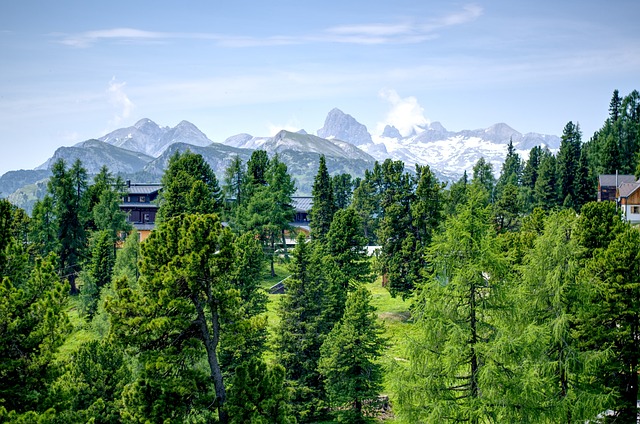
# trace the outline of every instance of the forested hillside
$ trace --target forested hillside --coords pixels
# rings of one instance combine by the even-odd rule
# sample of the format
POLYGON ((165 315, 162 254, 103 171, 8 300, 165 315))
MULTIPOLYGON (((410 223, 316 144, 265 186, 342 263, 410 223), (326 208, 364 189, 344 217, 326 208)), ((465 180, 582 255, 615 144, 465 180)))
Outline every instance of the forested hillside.
POLYGON ((309 232, 292 227, 295 180, 280 158, 257 149, 246 162, 237 156, 220 181, 202 156, 188 151, 172 155, 162 181, 156 230, 142 243, 118 207, 126 186, 105 167, 91 182, 82 163, 55 162, 45 198, 37 202, 31 215, 0 199, 0 423, 317 423, 324 422, 475 423, 531 423, 636 422, 640 352, 640 231, 623 220, 615 202, 595 202, 598 173, 640 174, 640 95, 635 91, 623 98, 615 91, 610 106, 610 116, 596 134, 585 143, 578 124, 566 123, 558 153, 535 147, 525 161, 510 144, 497 180, 490 163, 479 159, 472 172, 449 186, 439 181, 427 165, 408 170, 401 161, 386 160, 355 181, 349 174, 330 175, 322 155, 313 185, 309 232), (282 280, 284 295, 268 294, 268 287, 282 280), (380 246, 372 257, 367 254, 368 245, 380 246))

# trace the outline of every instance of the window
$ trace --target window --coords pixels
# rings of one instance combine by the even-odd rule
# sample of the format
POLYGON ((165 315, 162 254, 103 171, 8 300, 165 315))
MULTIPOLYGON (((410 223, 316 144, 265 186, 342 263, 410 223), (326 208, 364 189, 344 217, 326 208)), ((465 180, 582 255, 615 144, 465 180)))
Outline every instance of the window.
POLYGON ((144 214, 144 218, 143 222, 145 223, 150 221, 150 215, 148 214, 144 214))
POLYGON ((631 214, 640 214, 640 206, 631 206, 631 214))
POLYGON ((146 202, 146 197, 144 196, 140 196, 139 198, 139 202, 146 202))

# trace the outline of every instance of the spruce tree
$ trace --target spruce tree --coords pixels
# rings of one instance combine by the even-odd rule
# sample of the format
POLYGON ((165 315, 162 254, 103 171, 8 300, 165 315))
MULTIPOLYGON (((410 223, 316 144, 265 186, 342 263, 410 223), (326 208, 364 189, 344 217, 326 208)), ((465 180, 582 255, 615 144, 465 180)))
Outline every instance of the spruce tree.
POLYGON ((378 360, 385 346, 385 341, 381 336, 383 329, 377 321, 375 310, 371 305, 371 296, 366 287, 361 286, 348 297, 344 315, 331 331, 322 345, 318 368, 320 373, 324 376, 327 393, 336 415, 346 422, 355 423, 365 422, 365 412, 375 407, 377 397, 382 388, 382 367, 378 360))
POLYGON ((310 212, 310 218, 311 238, 320 240, 323 239, 326 234, 329 230, 335 209, 335 204, 333 196, 333 189, 331 179, 326 166, 326 161, 323 154, 319 160, 319 165, 317 174, 315 178, 312 191, 313 199, 313 205, 310 212))
POLYGON ((278 363, 286 369, 286 377, 293 392, 291 400, 295 416, 302 422, 311 422, 324 415, 325 403, 323 380, 317 370, 321 345, 327 332, 325 324, 322 319, 324 300, 324 284, 320 268, 320 260, 313 242, 307 243, 304 235, 300 234, 297 239, 297 243, 292 255, 292 275, 285 283, 285 293, 278 306, 280 322, 276 330, 275 350, 278 363))

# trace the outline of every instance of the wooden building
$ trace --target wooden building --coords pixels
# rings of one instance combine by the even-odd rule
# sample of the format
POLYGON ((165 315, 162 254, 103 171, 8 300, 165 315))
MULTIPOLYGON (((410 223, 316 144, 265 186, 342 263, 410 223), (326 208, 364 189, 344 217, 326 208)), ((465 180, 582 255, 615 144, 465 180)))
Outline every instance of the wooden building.
POLYGON ((127 180, 127 191, 120 206, 121 210, 127 213, 128 220, 134 227, 138 231, 141 241, 146 239, 150 233, 155 227, 155 222, 158 209, 157 200, 159 193, 162 188, 161 184, 133 184, 127 180))
POLYGON ((622 211, 623 219, 633 224, 640 224, 640 180, 632 183, 624 183, 619 186, 617 196, 618 204, 622 211))
POLYGON ((634 175, 603 174, 599 176, 598 183, 597 201, 617 201, 617 190, 622 184, 635 183, 636 179, 634 175))

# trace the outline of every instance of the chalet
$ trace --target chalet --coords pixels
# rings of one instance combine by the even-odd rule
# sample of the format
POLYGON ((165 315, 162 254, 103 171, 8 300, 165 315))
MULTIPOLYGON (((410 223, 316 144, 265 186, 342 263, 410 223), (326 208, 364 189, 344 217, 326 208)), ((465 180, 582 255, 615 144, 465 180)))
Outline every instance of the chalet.
POLYGON ((598 186, 597 201, 617 201, 617 190, 621 184, 632 183, 636 182, 635 176, 631 175, 605 174, 599 175, 598 186))
POLYGON ((633 224, 640 224, 640 180, 632 183, 624 183, 619 186, 617 196, 618 204, 622 211, 622 218, 633 224))
POLYGON ((123 197, 122 202, 119 206, 121 211, 127 212, 128 220, 140 234, 140 239, 144 241, 155 227, 156 214, 158 210, 157 199, 162 187, 160 184, 133 184, 129 181, 127 181, 126 193, 123 197))

